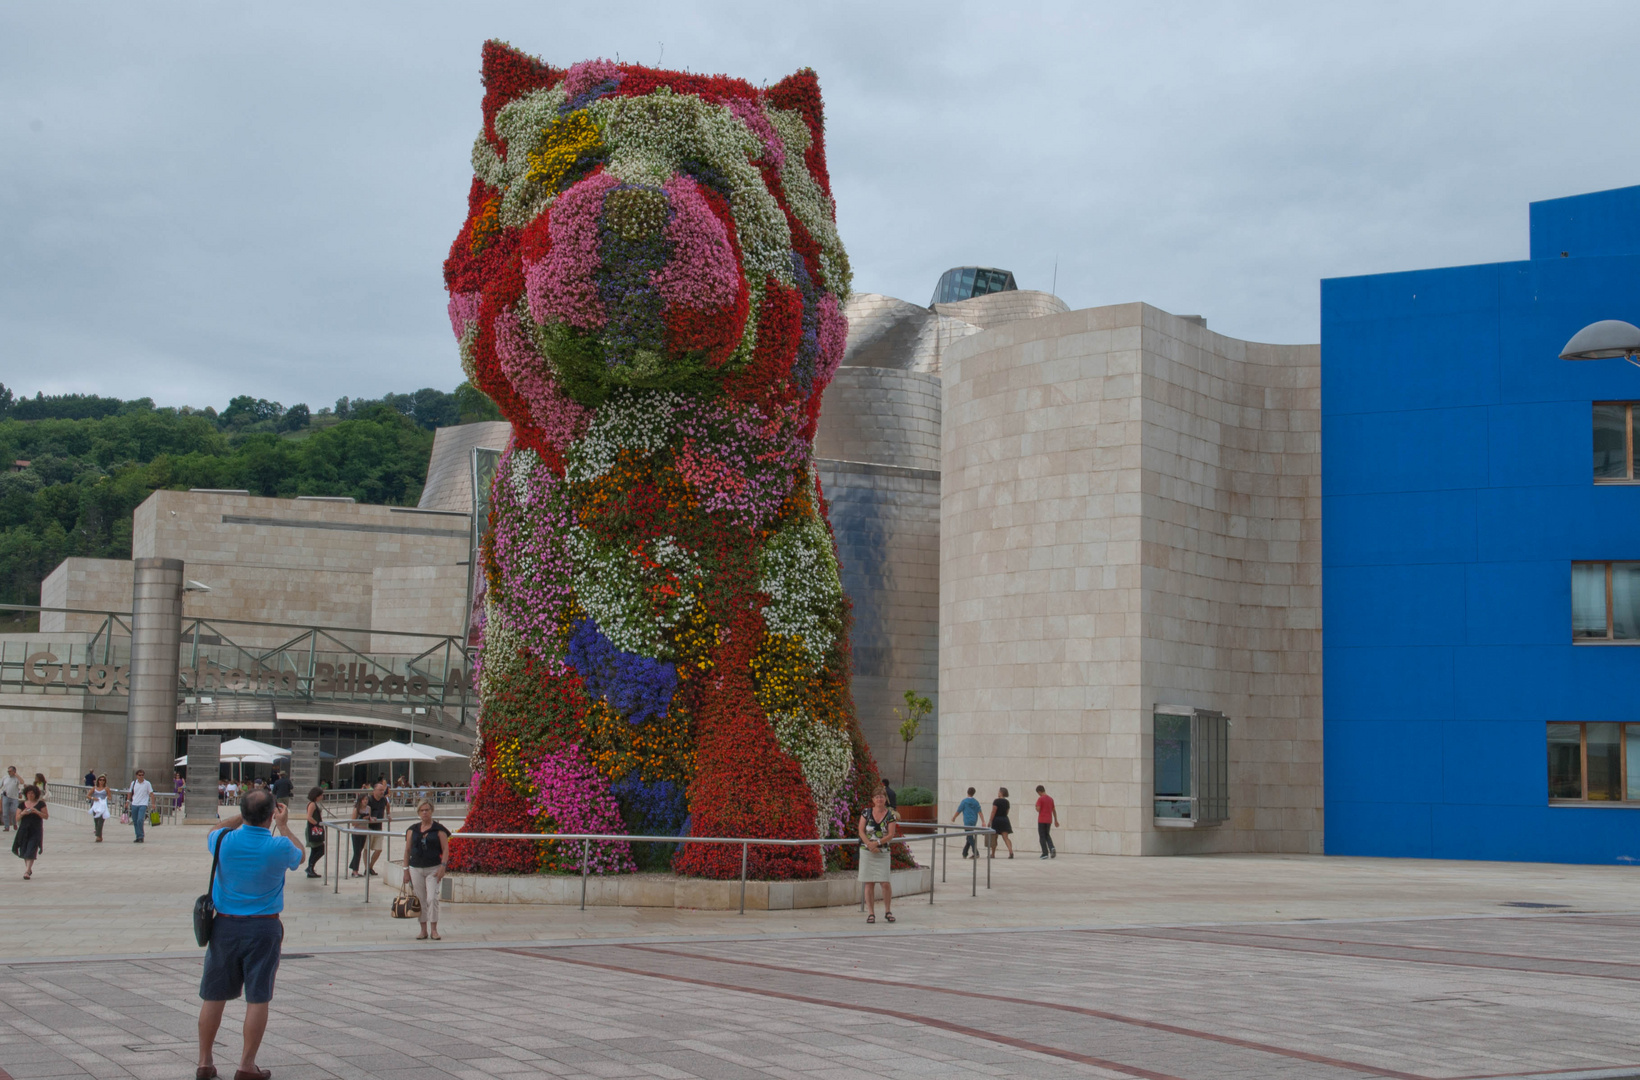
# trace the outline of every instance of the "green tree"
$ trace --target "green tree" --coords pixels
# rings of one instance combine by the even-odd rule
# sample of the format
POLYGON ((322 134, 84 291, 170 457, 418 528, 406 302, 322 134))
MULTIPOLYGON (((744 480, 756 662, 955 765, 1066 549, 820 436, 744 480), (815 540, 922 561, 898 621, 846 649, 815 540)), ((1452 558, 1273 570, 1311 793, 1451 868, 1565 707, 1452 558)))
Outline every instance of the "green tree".
POLYGON ((903 742, 902 761, 902 786, 906 781, 909 747, 919 732, 921 720, 933 710, 932 702, 927 698, 919 695, 913 690, 907 689, 904 693, 905 708, 903 712, 898 706, 893 710, 896 717, 900 719, 898 733, 903 742))

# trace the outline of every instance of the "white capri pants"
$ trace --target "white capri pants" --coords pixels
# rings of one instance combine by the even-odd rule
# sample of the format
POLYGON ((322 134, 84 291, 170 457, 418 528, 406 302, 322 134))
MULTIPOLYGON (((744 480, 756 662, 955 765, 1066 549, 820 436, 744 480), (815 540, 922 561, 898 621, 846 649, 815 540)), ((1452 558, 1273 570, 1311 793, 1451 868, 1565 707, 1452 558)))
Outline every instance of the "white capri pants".
POLYGON ((439 881, 436 876, 440 867, 424 867, 408 867, 413 892, 421 904, 420 922, 437 924, 439 917, 439 881))

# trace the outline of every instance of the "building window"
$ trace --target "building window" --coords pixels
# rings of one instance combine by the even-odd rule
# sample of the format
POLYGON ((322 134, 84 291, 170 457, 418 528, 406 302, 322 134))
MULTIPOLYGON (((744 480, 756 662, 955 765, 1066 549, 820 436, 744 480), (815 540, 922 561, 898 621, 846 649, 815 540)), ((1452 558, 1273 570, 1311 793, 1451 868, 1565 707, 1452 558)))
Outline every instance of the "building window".
POLYGON ((1640 723, 1598 722, 1552 722, 1547 725, 1548 795, 1551 802, 1640 802, 1640 723))
POLYGON ((1575 643, 1598 643, 1603 642, 1640 643, 1640 562, 1574 562, 1572 566, 1572 635, 1575 643))
POLYGON ((1593 478, 1596 483, 1619 483, 1634 482, 1638 479, 1634 463, 1636 440, 1635 434, 1636 402, 1598 402, 1593 404, 1593 478))
POLYGON ((1193 827, 1219 824, 1228 817, 1228 719, 1217 711, 1182 707, 1157 706, 1153 718, 1153 812, 1156 825, 1170 827, 1193 827))

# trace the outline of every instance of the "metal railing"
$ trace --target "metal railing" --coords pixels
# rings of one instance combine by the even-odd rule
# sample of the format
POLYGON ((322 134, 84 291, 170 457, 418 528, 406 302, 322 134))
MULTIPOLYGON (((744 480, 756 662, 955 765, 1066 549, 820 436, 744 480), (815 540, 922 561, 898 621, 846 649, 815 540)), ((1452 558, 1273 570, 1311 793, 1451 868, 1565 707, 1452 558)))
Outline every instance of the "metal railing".
MULTIPOLYGON (((620 834, 548 833, 464 833, 453 833, 451 839, 488 841, 495 840, 540 842, 577 841, 581 843, 581 910, 585 911, 591 843, 639 842, 644 843, 741 845, 740 914, 744 915, 750 847, 860 846, 859 838, 806 839, 744 838, 659 836, 620 834)), ((952 833, 980 836, 996 833, 990 828, 933 823, 916 823, 920 830, 928 830, 928 834, 895 837, 890 844, 907 844, 930 841, 930 878, 929 903, 934 904, 934 865, 937 855, 936 845, 952 833)), ((383 862, 392 865, 391 831, 353 827, 352 823, 324 822, 325 827, 338 835, 375 837, 384 841, 383 862)), ((330 883, 332 850, 338 846, 326 842, 326 883, 330 883)), ((333 894, 339 894, 341 853, 338 849, 333 894)), ((971 895, 977 897, 979 860, 975 859, 971 895)), ((370 903, 370 873, 364 875, 364 903, 370 903)), ((990 859, 987 863, 986 888, 991 889, 990 859)))
MULTIPOLYGON (((441 787, 407 785, 388 789, 388 796, 393 807, 414 809, 424 797, 433 802, 435 806, 466 807, 471 790, 471 786, 441 787)), ((360 795, 372 791, 369 787, 353 789, 326 789, 321 799, 321 804, 327 812, 334 810, 349 810, 360 795)))
MULTIPOLYGON (((47 783, 47 801, 66 808, 71 805, 79 809, 88 809, 90 804, 86 796, 93 789, 84 785, 58 781, 47 783)), ((163 823, 174 824, 180 804, 176 794, 156 791, 152 794, 149 806, 150 812, 157 811, 161 813, 163 823)), ((108 788, 110 809, 116 816, 129 813, 129 798, 127 790, 108 788)))

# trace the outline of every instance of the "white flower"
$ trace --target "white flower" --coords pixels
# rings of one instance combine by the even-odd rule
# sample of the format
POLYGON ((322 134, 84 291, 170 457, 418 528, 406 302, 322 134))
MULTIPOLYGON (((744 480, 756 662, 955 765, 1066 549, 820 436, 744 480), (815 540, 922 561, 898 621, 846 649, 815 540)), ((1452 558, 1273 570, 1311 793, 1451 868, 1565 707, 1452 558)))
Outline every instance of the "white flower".
POLYGON ((843 596, 839 569, 829 534, 820 518, 812 516, 787 526, 775 535, 759 554, 759 590, 769 595, 771 601, 762 609, 768 632, 797 638, 812 666, 818 668, 841 633, 843 596))

